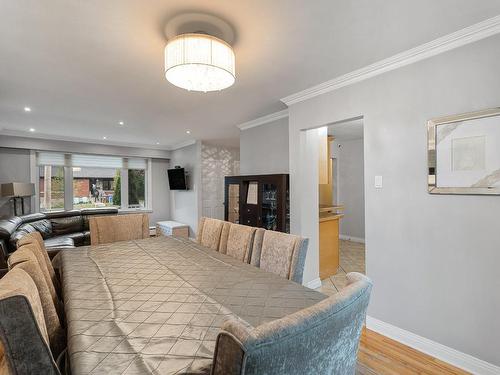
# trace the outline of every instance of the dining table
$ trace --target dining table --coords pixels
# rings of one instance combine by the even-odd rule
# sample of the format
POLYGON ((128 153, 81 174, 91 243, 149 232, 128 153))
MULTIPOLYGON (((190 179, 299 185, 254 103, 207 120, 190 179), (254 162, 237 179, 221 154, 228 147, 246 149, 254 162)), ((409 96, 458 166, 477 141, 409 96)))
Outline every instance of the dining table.
POLYGON ((226 320, 239 319, 254 327, 279 319, 315 304, 328 297, 323 294, 259 268, 202 246, 186 238, 159 236, 145 239, 81 247, 62 251, 60 269, 68 339, 67 358, 72 374, 209 374, 218 333, 226 320))

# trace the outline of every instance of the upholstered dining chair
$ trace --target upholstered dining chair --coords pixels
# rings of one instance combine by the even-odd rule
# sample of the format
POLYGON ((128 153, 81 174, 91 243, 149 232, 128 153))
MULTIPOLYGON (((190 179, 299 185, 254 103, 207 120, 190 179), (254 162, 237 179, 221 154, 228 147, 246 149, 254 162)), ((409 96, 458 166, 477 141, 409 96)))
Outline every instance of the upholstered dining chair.
POLYGON ((256 231, 251 258, 251 264, 267 271, 277 274, 282 277, 300 283, 302 283, 305 260, 307 252, 308 240, 299 236, 267 230, 259 229, 256 231))
POLYGON ((36 258, 33 253, 26 248, 33 245, 24 245, 12 254, 8 259, 9 269, 22 269, 30 276, 37 288, 43 311, 45 324, 53 356, 56 358, 62 353, 66 346, 66 341, 65 332, 61 323, 63 317, 62 306, 57 299, 55 304, 42 271, 36 258))
POLYGON ((231 374, 246 375, 271 374, 276 375, 327 374, 354 374, 356 369, 358 345, 372 287, 370 279, 360 273, 351 273, 347 275, 348 285, 338 293, 310 307, 277 320, 266 323, 254 328, 242 320, 233 319, 225 322, 217 338, 212 371, 213 375, 231 374))
POLYGON ((238 224, 228 223, 223 229, 219 249, 220 252, 246 263, 250 263, 251 256, 254 237, 257 228, 238 224))
POLYGON ((121 241, 126 241, 149 238, 149 219, 147 214, 126 214, 126 215, 90 217, 89 221, 91 241, 91 245, 95 245, 111 243, 121 241))
POLYGON ((45 324, 43 310, 36 285, 28 274, 20 268, 15 268, 7 273, 0 281, 0 351, 3 355, 0 359, 0 374, 37 374, 60 375, 60 372, 49 347, 49 340, 45 324))
POLYGON ((39 232, 34 232, 26 235, 20 238, 17 243, 18 250, 24 246, 30 245, 27 248, 32 251, 38 261, 38 262, 46 280, 52 295, 54 290, 59 298, 62 298, 62 293, 61 286, 47 252, 44 245, 43 240, 39 232))
POLYGON ((219 220, 218 219, 202 217, 199 222, 197 231, 196 242, 201 245, 216 251, 219 251, 219 247, 222 234, 223 230, 228 230, 230 223, 219 220))

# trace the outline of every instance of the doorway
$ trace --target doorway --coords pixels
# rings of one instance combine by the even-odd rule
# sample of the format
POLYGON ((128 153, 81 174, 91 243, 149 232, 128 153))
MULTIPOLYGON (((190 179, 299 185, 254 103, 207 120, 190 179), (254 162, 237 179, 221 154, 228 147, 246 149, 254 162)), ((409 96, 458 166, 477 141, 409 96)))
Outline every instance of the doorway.
POLYGON ((319 241, 320 247, 319 266, 322 283, 321 291, 327 294, 334 294, 347 285, 346 275, 350 272, 356 272, 365 273, 365 226, 364 171, 364 142, 363 119, 356 119, 329 125, 316 131, 319 131, 320 150, 318 154, 320 171, 318 180, 319 204, 319 228, 320 232, 319 241), (323 176, 325 169, 327 174, 326 178, 323 176))

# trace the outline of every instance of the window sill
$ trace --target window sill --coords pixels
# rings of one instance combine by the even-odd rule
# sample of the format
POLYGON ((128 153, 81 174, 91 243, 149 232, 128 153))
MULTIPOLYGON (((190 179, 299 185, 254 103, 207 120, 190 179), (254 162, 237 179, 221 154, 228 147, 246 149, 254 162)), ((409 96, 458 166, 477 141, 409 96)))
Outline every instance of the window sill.
POLYGON ((136 213, 153 213, 153 211, 154 210, 145 208, 143 209, 120 209, 118 210, 119 214, 136 213))

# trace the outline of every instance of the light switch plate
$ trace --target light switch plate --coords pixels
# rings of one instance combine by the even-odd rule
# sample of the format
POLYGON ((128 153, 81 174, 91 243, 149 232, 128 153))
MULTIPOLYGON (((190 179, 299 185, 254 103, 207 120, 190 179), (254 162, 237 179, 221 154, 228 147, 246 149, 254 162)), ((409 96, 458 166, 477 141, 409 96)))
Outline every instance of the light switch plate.
POLYGON ((383 177, 381 176, 375 176, 374 183, 375 188, 382 188, 383 186, 383 177))

